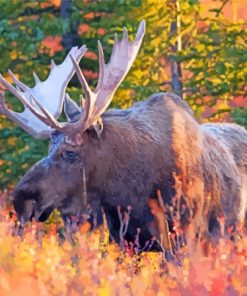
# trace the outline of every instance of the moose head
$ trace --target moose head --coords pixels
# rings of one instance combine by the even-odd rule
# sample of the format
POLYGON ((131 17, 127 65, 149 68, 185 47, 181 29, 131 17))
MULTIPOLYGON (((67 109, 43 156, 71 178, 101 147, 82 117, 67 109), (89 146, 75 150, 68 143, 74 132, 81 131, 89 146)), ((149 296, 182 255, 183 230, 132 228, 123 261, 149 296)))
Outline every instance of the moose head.
MULTIPOLYGON (((50 138, 49 152, 47 156, 34 165, 26 174, 15 189, 13 203, 18 219, 24 224, 34 217, 39 221, 45 221, 55 208, 59 208, 64 216, 71 214, 80 215, 87 209, 87 195, 90 195, 90 202, 95 209, 99 203, 99 187, 104 188, 104 180, 95 180, 96 173, 99 168, 101 158, 105 156, 100 149, 101 142, 98 138, 107 137, 108 131, 102 133, 104 122, 101 117, 110 104, 115 92, 131 67, 139 50, 145 32, 145 21, 140 23, 134 42, 129 42, 127 30, 123 30, 123 38, 119 41, 116 33, 110 61, 106 64, 104 60, 104 53, 100 42, 98 42, 99 60, 99 79, 96 87, 92 92, 78 64, 87 50, 85 44, 81 48, 73 47, 62 64, 57 65, 52 61, 50 74, 46 81, 41 82, 34 72, 34 77, 36 84, 33 88, 30 88, 17 79, 15 75, 9 70, 11 76, 16 85, 14 88, 1 74, 0 80, 7 90, 19 99, 25 108, 21 114, 10 110, 5 103, 4 94, 1 95, 0 106, 0 112, 15 122, 28 133, 39 140, 50 138), (85 95, 85 100, 81 99, 79 107, 65 92, 68 83, 76 71, 78 77, 85 95), (62 112, 63 106, 68 122, 59 122, 58 120, 62 112), (85 179, 90 187, 90 192, 86 192, 85 179)), ((110 145, 109 142, 104 148, 106 152, 110 145)), ((110 148, 107 153, 112 153, 110 148)))

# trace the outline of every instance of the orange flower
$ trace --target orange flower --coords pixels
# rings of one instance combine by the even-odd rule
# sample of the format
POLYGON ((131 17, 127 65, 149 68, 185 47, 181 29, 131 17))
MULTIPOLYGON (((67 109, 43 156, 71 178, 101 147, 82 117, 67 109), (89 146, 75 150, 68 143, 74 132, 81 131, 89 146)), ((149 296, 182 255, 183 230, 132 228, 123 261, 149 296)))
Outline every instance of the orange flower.
POLYGON ((89 30, 90 26, 87 24, 80 24, 77 29, 77 32, 80 37, 82 35, 89 30))
POLYGON ((106 33, 106 30, 102 28, 99 28, 97 31, 98 34, 102 36, 103 35, 106 33))
POLYGON ((88 51, 87 51, 85 55, 86 58, 94 60, 97 60, 97 56, 94 52, 88 51))
POLYGON ((96 73, 90 70, 84 70, 83 73, 87 80, 88 79, 89 80, 90 79, 94 79, 98 78, 98 73, 96 73))
POLYGON ((233 100, 228 103, 230 107, 238 107, 247 108, 247 98, 243 96, 238 96, 233 99, 233 100))
POLYGON ((95 13, 91 12, 86 14, 85 13, 84 18, 88 20, 92 20, 94 18, 94 14, 95 13))
POLYGON ((46 47, 50 49, 50 55, 53 55, 57 52, 61 51, 63 48, 62 43, 61 45, 62 37, 60 36, 47 36, 42 42, 46 47))

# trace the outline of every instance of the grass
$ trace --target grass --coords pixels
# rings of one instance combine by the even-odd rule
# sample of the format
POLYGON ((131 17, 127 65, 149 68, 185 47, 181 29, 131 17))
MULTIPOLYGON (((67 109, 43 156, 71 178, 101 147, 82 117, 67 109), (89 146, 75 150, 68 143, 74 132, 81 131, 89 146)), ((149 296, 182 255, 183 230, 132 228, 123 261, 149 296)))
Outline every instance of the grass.
POLYGON ((53 218, 53 222, 48 224, 30 223, 25 229, 22 237, 15 235, 15 214, 10 214, 13 210, 8 201, 9 197, 7 192, 0 195, 0 295, 16 296, 23 295, 66 295, 70 296, 83 295, 161 295, 247 295, 247 235, 236 244, 226 238, 222 238, 216 248, 212 249, 208 257, 202 256, 200 245, 193 253, 185 247, 181 250, 183 268, 171 263, 164 262, 163 253, 144 253, 137 255, 130 249, 126 248, 122 252, 117 245, 108 243, 108 231, 105 225, 93 232, 87 232, 87 225, 83 225, 76 235, 76 244, 70 244, 65 241, 62 245, 59 241, 59 234, 62 228, 62 221, 58 218, 53 218))

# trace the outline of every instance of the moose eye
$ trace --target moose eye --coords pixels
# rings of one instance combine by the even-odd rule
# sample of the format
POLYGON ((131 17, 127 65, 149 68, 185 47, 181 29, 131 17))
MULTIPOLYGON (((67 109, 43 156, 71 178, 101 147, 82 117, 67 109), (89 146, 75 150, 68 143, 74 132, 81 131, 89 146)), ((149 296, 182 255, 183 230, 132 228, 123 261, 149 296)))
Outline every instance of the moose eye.
POLYGON ((70 151, 64 151, 62 154, 63 159, 70 162, 73 162, 79 158, 79 154, 78 152, 70 151))

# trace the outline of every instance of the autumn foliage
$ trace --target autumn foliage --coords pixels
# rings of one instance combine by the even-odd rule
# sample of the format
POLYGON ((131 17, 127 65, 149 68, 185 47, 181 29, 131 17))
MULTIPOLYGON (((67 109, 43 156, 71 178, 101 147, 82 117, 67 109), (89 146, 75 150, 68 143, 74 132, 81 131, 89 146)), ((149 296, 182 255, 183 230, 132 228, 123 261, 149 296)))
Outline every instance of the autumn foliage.
POLYGON ((92 232, 86 232, 83 227, 75 236, 75 240, 73 244, 63 240, 63 225, 57 213, 46 225, 31 222, 25 229, 23 233, 18 234, 12 207, 9 204, 10 195, 6 192, 1 194, 0 221, 0 295, 13 295, 17 296, 28 295, 118 295, 241 295, 247 294, 247 235, 234 244, 228 237, 221 238, 218 245, 212 248, 208 257, 202 256, 200 247, 193 253, 185 246, 180 250, 179 257, 182 263, 182 267, 174 263, 166 263, 162 253, 148 253, 136 254, 131 247, 126 245, 122 252, 116 244, 108 242, 108 232, 105 224, 92 232))
MULTIPOLYGON (((147 30, 142 47, 133 67, 118 91, 113 101, 113 106, 127 108, 135 101, 142 100, 154 92, 166 91, 179 92, 189 103, 198 118, 203 121, 235 121, 247 128, 247 56, 246 5, 244 1, 172 0, 131 0, 127 1, 117 0, 100 1, 88 0, 70 0, 28 1, 1 1, 0 20, 0 73, 11 82, 6 69, 11 68, 17 77, 32 87, 33 81, 31 73, 35 70, 42 80, 47 78, 51 57, 58 65, 72 46, 87 44, 88 51, 83 59, 81 66, 86 77, 92 87, 96 85, 98 74, 97 38, 101 40, 106 54, 106 62, 112 49, 114 31, 120 33, 123 26, 127 27, 131 38, 140 19, 146 19, 147 30), (180 89, 175 88, 174 77, 180 81, 180 89)), ((47 142, 38 142, 0 115, 0 251, 0 296, 11 295, 122 295, 247 295, 247 234, 237 242, 232 242, 227 236, 220 238, 219 243, 210 249, 208 257, 203 256, 201 245, 195 252, 184 246, 180 249, 178 256, 182 266, 166 262, 162 253, 143 253, 139 256, 131 246, 127 246, 121 251, 116 244, 108 242, 108 232, 105 224, 91 232, 89 223, 83 224, 75 235, 74 243, 69 243, 59 214, 55 213, 50 221, 44 225, 33 221, 22 231, 16 223, 16 219, 11 203, 10 192, 6 188, 12 188, 31 165, 43 157, 47 152, 47 142)), ((77 101, 81 90, 76 79, 72 79, 67 92, 77 101)), ((7 94, 8 105, 17 111, 21 111, 23 107, 7 94)), ((0 92, 5 90, 0 84, 0 92)))

